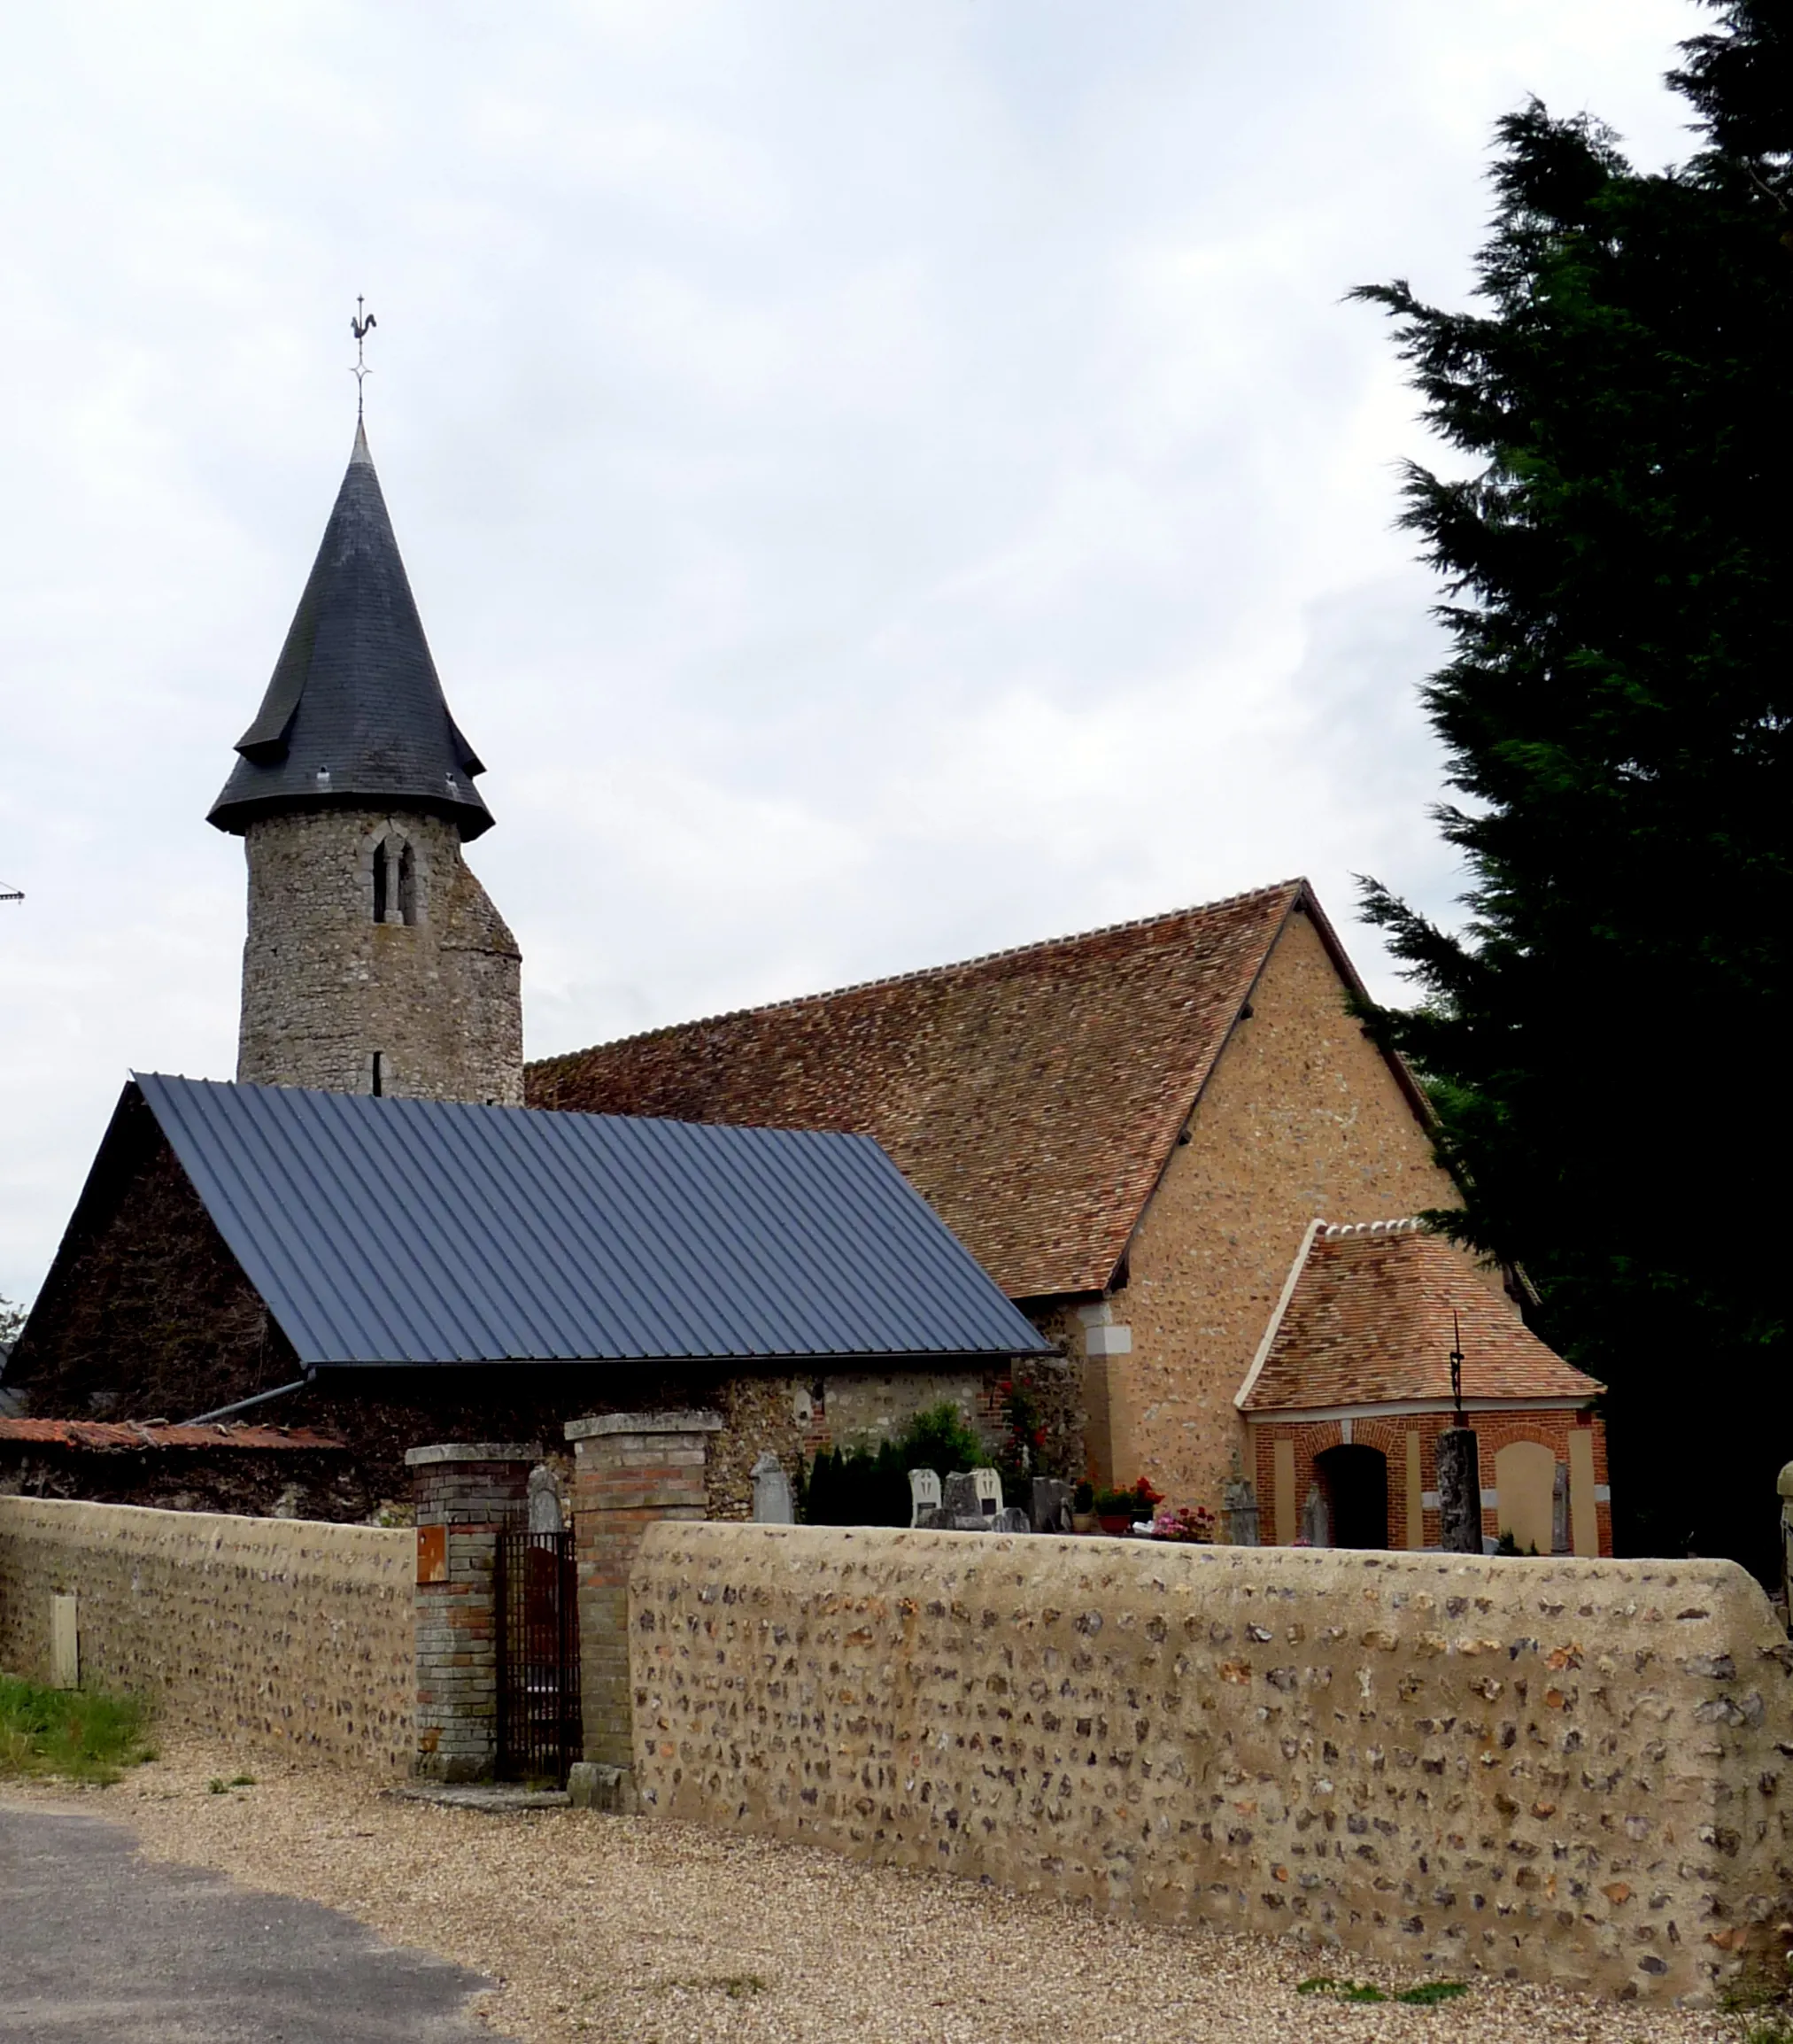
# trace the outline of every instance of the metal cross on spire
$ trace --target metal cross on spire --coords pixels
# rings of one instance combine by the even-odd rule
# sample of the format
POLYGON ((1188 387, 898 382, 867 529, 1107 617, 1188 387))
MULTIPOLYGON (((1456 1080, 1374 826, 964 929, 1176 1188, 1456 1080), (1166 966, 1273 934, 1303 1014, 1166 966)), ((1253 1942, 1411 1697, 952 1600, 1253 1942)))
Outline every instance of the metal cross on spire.
POLYGON ((357 343, 358 359, 351 372, 356 376, 358 383, 358 422, 363 416, 365 377, 370 371, 365 362, 365 340, 367 334, 375 328, 377 321, 373 314, 365 311, 365 298, 358 293, 356 315, 352 318, 351 331, 357 343))

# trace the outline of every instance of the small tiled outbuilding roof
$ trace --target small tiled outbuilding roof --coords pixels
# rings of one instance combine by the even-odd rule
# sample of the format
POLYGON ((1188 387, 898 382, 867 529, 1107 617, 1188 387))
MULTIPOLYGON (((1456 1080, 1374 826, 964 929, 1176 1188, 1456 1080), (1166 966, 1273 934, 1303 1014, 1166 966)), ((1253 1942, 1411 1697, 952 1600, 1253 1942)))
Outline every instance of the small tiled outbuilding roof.
POLYGON ((306 1429, 245 1425, 120 1422, 48 1419, 0 1418, 0 1450, 12 1444, 97 1452, 216 1450, 252 1452, 347 1452, 344 1442, 306 1429))
POLYGON ((1311 1223, 1254 1366, 1234 1402, 1248 1415, 1377 1405, 1449 1403, 1452 1396, 1449 1359, 1460 1327, 1465 1403, 1507 1400, 1588 1402, 1604 1388, 1563 1360, 1526 1328, 1515 1305, 1479 1272, 1469 1253, 1413 1219, 1351 1227, 1311 1223))
POLYGON ((1012 1298, 1101 1292, 1109 1285, 1179 1135, 1279 932, 1294 911, 1310 913, 1348 984, 1355 984, 1349 964, 1302 880, 1293 880, 1209 904, 876 982, 652 1032, 532 1065, 526 1096, 534 1107, 866 1133, 876 1139, 1012 1298))

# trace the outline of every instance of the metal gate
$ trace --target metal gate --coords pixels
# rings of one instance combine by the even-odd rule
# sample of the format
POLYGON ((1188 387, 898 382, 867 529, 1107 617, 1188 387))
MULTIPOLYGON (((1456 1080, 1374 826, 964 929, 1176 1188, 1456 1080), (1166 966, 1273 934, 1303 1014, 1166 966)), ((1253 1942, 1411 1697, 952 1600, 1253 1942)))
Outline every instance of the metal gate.
POLYGON ((497 1770, 499 1779, 547 1780, 564 1785, 570 1765, 581 1756, 583 1736, 580 1698, 576 1571, 571 1531, 500 1533, 495 1556, 494 1600, 498 1617, 497 1770))

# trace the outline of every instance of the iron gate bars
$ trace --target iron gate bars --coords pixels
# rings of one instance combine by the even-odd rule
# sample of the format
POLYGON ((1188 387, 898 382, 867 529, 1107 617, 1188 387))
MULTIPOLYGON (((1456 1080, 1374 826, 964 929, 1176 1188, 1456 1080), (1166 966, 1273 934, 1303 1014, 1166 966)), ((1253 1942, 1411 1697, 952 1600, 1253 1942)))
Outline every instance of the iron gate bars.
POLYGON ((518 1531, 501 1532, 496 1546, 494 1598, 497 1617, 497 1773, 499 1779, 550 1780, 563 1785, 582 1749, 576 1573, 572 1533, 518 1531))

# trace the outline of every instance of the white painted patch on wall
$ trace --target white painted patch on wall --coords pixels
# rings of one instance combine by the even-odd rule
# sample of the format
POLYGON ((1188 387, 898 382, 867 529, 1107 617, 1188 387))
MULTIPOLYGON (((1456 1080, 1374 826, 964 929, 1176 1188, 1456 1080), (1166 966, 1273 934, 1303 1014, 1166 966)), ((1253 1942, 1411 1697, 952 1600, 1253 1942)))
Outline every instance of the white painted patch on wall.
POLYGON ((80 1687, 78 1596, 73 1593, 52 1593, 50 1599, 50 1684, 53 1689, 71 1692, 80 1687))

